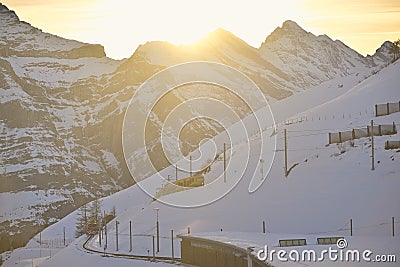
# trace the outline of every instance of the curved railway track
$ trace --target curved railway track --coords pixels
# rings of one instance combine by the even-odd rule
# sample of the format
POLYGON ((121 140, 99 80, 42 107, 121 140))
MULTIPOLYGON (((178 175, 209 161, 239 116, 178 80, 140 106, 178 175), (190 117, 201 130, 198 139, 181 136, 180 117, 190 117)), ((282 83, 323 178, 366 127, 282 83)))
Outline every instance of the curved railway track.
POLYGON ((174 258, 174 260, 171 259, 171 257, 164 257, 158 256, 152 257, 154 256, 133 255, 118 253, 103 252, 101 251, 95 250, 89 247, 88 246, 89 241, 93 238, 93 235, 90 235, 82 245, 82 249, 92 253, 96 253, 105 256, 119 258, 133 259, 138 260, 143 260, 157 262, 163 262, 173 264, 180 264, 180 258, 174 258))

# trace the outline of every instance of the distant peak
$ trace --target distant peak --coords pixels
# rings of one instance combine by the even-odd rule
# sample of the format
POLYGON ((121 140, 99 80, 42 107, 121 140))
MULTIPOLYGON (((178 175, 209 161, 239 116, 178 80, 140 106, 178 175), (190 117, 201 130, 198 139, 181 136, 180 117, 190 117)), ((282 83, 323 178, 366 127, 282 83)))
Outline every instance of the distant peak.
POLYGON ((199 40, 199 43, 204 42, 229 42, 245 42, 229 31, 222 28, 217 28, 217 29, 213 31, 208 34, 203 38, 199 40))
POLYGON ((295 21, 290 20, 286 20, 284 23, 283 21, 282 28, 298 28, 302 29, 301 28, 295 21))
POLYGON ((380 46, 383 47, 392 47, 393 45, 393 43, 392 42, 387 40, 388 41, 386 41, 380 46))
POLYGON ((235 36, 232 33, 222 28, 217 28, 217 29, 209 33, 208 36, 219 37, 219 38, 230 37, 235 36))
POLYGON ((286 20, 282 25, 281 27, 277 27, 265 40, 262 44, 261 46, 265 45, 268 42, 273 42, 284 37, 288 36, 299 35, 303 35, 307 33, 304 29, 300 27, 297 23, 291 20, 286 20))
POLYGON ((1 3, 0 4, 0 11, 7 11, 10 10, 6 7, 8 6, 6 6, 1 3))

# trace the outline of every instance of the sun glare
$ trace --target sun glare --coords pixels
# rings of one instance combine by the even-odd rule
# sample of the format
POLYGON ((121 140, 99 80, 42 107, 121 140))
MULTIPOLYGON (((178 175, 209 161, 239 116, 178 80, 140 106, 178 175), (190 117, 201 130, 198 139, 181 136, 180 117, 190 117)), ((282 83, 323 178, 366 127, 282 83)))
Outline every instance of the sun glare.
POLYGON ((317 34, 326 34, 335 39, 341 39, 355 49, 363 53, 373 53, 380 44, 387 39, 392 40, 397 39, 400 34, 400 22, 397 18, 400 11, 400 4, 393 0, 372 1, 374 0, 359 1, 331 0, 322 1, 316 0, 290 0, 270 1, 260 0, 236 1, 222 0, 218 1, 206 0, 201 1, 187 0, 161 0, 133 1, 123 0, 119 1, 105 0, 76 0, 61 3, 50 0, 45 0, 29 3, 19 0, 7 0, 3 2, 16 11, 21 18, 46 31, 69 38, 91 43, 99 43, 104 45, 108 56, 115 58, 129 57, 135 50, 138 45, 151 41, 167 41, 177 45, 192 43, 202 38, 212 31, 218 28, 224 28, 241 38, 254 47, 258 47, 272 31, 286 20, 290 19, 299 23, 302 28, 317 34))

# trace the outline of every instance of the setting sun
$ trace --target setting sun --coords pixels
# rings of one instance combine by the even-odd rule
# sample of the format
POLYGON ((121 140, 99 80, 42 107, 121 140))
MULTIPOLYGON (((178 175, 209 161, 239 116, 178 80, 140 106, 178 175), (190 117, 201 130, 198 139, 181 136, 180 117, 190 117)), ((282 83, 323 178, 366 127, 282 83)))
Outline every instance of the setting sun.
POLYGON ((137 46, 146 42, 156 40, 167 41, 177 44, 186 44, 196 41, 217 28, 223 28, 233 33, 255 47, 259 47, 268 35, 285 20, 294 20, 307 30, 317 34, 326 34, 331 37, 340 39, 353 48, 364 54, 372 54, 384 40, 396 40, 400 36, 399 2, 394 0, 376 1, 346 1, 288 0, 274 1, 254 0, 242 2, 236 1, 191 1, 177 0, 163 1, 157 0, 141 1, 77 0, 65 2, 57 2, 48 0, 27 2, 18 0, 5 0, 5 4, 17 11, 21 18, 48 32, 55 33, 61 36, 91 43, 99 43, 104 45, 108 56, 115 58, 129 57, 133 53, 137 46))

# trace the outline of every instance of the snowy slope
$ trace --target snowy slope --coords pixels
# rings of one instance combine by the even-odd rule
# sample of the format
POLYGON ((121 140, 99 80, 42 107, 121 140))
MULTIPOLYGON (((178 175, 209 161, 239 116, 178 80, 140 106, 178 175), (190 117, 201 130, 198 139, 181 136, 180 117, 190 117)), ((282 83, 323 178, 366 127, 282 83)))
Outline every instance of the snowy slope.
MULTIPOLYGON (((399 258, 398 243, 385 241, 391 234, 390 217, 400 218, 398 189, 400 185, 398 177, 400 156, 397 150, 384 150, 384 141, 389 140, 399 140, 400 134, 375 138, 376 171, 370 171, 370 142, 367 137, 354 141, 354 146, 349 143, 327 146, 328 132, 368 125, 371 119, 375 119, 376 123, 388 124, 394 121, 398 126, 400 119, 400 112, 377 118, 373 117, 374 104, 390 101, 398 101, 400 94, 398 90, 400 63, 396 62, 366 80, 328 101, 324 100, 324 90, 314 91, 314 98, 308 100, 314 103, 313 108, 309 108, 310 103, 294 106, 285 105, 290 100, 296 103, 296 99, 304 101, 300 94, 274 105, 274 111, 291 110, 297 117, 308 117, 302 122, 284 126, 278 123, 278 152, 267 180, 255 193, 249 194, 248 189, 250 178, 247 172, 237 186, 225 197, 211 204, 196 208, 177 208, 153 201, 136 185, 102 200, 106 211, 113 205, 117 207, 120 235, 120 251, 128 251, 129 220, 133 222, 134 234, 142 237, 134 237, 134 252, 145 255, 151 244, 149 235, 154 234, 155 214, 154 208, 159 208, 161 237, 168 237, 170 229, 174 229, 176 233, 185 233, 189 226, 193 233, 216 231, 253 232, 261 232, 261 222, 265 219, 269 233, 285 233, 277 236, 291 236, 315 234, 349 235, 349 219, 353 218, 355 238, 376 237, 383 243, 373 245, 379 249, 386 247, 399 258), (279 150, 283 148, 282 133, 283 126, 288 129, 289 166, 297 164, 286 178, 283 173, 283 155, 279 150)), ((233 155, 227 171, 228 182, 217 181, 210 186, 185 191, 163 197, 188 200, 201 198, 214 191, 221 190, 235 180, 235 166, 239 166, 244 154, 242 144, 233 147, 233 155)), ((71 227, 72 214, 44 231, 43 235, 49 238, 54 237, 53 229, 61 230, 63 226, 71 227)), ((160 255, 169 255, 170 249, 168 240, 162 238, 160 255)), ((215 171, 222 168, 222 162, 217 162, 212 165, 212 170, 205 179, 212 182, 215 171)), ((109 238, 108 251, 115 250, 114 238, 109 238)), ((260 146, 261 139, 253 138, 250 142, 250 146, 260 146)), ((109 236, 113 236, 115 220, 108 225, 109 236)), ((158 180, 156 175, 140 183, 152 184, 152 180, 158 180)), ((62 264, 63 255, 57 262, 57 254, 51 261, 55 264, 62 264)), ((258 160, 250 158, 250 165, 258 164, 258 160)), ((272 137, 266 136, 264 142, 270 142, 272 137)), ((95 248, 99 245, 95 240, 91 246, 95 248)), ((162 172, 170 173, 173 169, 167 169, 162 172)), ((396 235, 400 234, 399 227, 396 227, 396 235)), ((290 118, 281 116, 282 121, 290 118)), ((355 239, 354 244, 361 243, 355 239)))

